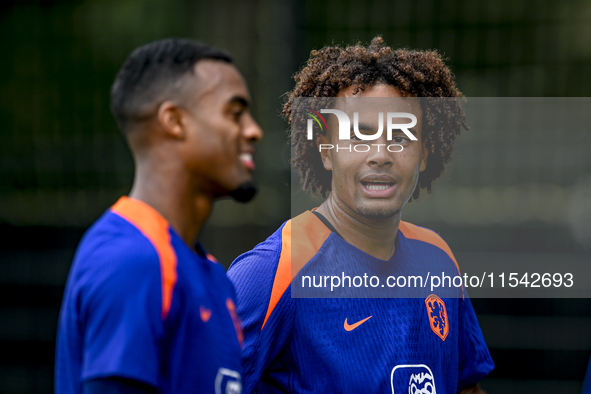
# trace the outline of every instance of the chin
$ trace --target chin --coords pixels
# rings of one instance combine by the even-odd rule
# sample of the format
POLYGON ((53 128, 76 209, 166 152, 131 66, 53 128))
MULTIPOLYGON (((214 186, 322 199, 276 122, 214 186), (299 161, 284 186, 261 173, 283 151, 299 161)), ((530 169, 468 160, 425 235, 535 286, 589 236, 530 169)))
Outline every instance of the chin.
POLYGON ((251 201, 257 193, 258 189, 257 185, 254 181, 250 180, 242 183, 239 186, 229 193, 230 197, 239 202, 244 203, 251 201))
POLYGON ((400 208, 390 206, 376 207, 369 206, 365 205, 361 205, 356 208, 357 213, 362 216, 368 219, 376 220, 380 220, 391 219, 395 217, 400 214, 401 210, 400 208))

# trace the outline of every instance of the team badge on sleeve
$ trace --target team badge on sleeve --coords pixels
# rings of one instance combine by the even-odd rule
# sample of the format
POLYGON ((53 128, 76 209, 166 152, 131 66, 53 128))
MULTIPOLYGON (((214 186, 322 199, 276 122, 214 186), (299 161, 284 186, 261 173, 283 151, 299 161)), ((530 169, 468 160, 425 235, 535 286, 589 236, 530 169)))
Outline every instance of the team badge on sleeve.
POLYGON ((407 394, 436 394, 435 380, 432 372, 429 367, 423 364, 416 365, 398 365, 394 367, 391 373, 392 394, 397 394, 402 393, 407 394))
POLYGON ((449 332, 448 318, 445 306, 445 304, 442 299, 435 295, 433 293, 425 299, 431 330, 437 335, 438 335, 444 342, 449 332))

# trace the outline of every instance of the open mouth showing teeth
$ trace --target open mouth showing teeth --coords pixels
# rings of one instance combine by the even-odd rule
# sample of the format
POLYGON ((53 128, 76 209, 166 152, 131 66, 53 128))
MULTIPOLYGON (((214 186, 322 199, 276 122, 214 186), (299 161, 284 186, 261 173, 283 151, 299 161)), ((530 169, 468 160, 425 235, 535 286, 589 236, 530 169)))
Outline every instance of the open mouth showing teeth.
POLYGON ((248 168, 253 171, 255 167, 252 154, 248 153, 241 153, 239 157, 240 161, 248 168))
POLYGON ((253 158, 252 154, 247 153, 243 153, 241 154, 240 155, 240 159, 244 161, 252 161, 253 159, 253 158))
POLYGON ((373 182, 362 182, 363 185, 366 189, 371 190, 385 190, 393 186, 395 184, 392 182, 375 182, 371 181, 373 182))

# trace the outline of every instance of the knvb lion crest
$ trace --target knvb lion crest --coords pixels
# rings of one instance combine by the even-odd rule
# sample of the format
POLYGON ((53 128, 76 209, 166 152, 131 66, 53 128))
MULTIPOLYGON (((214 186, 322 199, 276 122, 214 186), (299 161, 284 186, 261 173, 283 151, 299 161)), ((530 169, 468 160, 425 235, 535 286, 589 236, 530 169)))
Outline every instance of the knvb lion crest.
POLYGON ((433 294, 425 298, 425 302, 427 309, 430 326, 433 332, 438 335, 444 342, 449 332, 448 316, 446 310, 445 304, 442 299, 437 296, 433 294))

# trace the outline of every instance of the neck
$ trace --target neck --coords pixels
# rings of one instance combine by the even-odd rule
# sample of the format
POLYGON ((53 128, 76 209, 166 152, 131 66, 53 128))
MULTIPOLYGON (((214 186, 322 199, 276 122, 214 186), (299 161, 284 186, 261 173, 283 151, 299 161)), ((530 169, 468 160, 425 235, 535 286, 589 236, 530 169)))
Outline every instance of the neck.
POLYGON ((167 220, 175 231, 191 249, 195 250, 194 244, 203 225, 211 213, 213 205, 213 198, 204 193, 195 193, 194 188, 189 185, 188 176, 173 168, 166 168, 166 165, 153 165, 149 162, 137 162, 133 187, 130 193, 130 197, 141 201, 151 206, 167 220))
POLYGON ((392 217, 377 219, 365 217, 351 210, 335 198, 334 193, 331 193, 324 203, 319 207, 317 211, 327 218, 344 240, 361 250, 374 257, 384 260, 388 260, 393 256, 396 246, 396 238, 401 215, 398 213, 392 217))

